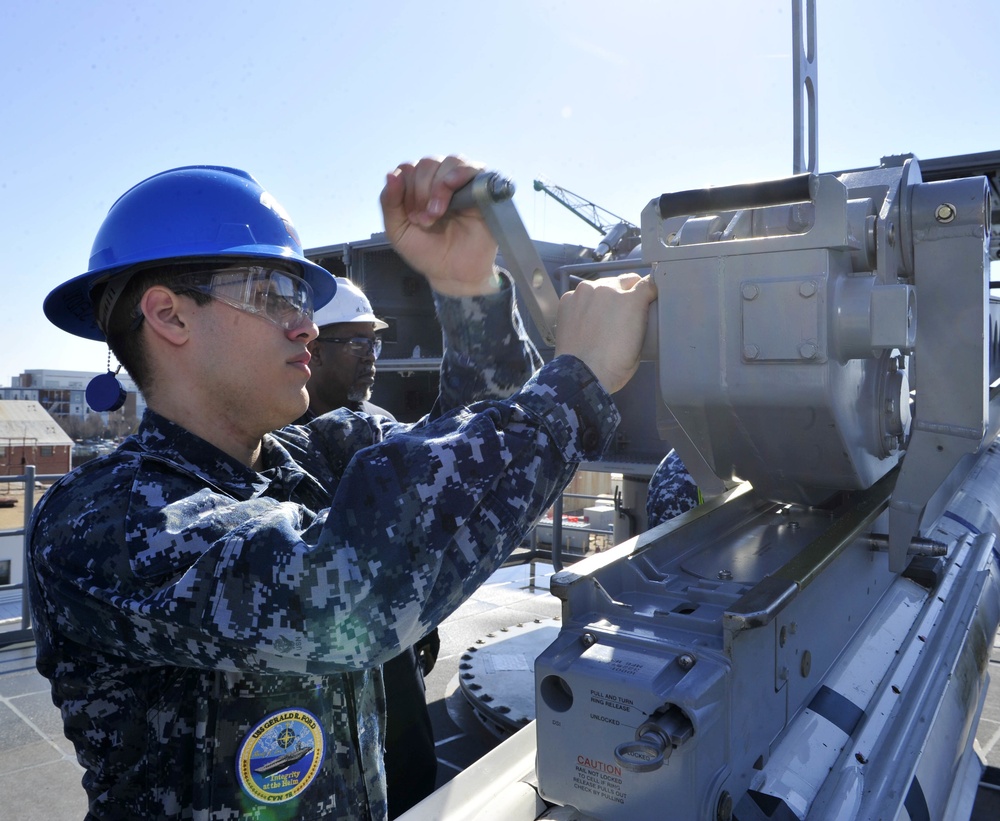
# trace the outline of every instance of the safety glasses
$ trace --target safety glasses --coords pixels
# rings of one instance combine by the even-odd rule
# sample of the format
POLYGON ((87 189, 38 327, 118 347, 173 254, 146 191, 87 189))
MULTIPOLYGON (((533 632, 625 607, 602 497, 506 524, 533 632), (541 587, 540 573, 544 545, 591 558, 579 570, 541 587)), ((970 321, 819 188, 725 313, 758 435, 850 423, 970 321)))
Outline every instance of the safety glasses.
POLYGON ((379 358, 382 348, 382 342, 381 338, 356 337, 351 338, 317 337, 316 342, 340 344, 345 345, 346 349, 348 353, 359 358, 369 356, 375 359, 379 358))
POLYGON ((260 266, 237 267, 213 271, 205 271, 179 278, 173 288, 178 291, 197 291, 237 309, 269 321, 285 331, 298 328, 313 319, 313 296, 311 287, 305 280, 284 271, 260 266))

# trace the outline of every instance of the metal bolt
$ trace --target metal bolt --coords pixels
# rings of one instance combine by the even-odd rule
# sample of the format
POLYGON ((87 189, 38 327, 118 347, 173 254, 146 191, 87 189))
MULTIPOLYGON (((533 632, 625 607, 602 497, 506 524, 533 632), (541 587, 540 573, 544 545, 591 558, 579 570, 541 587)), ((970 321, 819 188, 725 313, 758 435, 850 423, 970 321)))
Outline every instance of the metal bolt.
POLYGON ((938 205, 935 211, 935 219, 942 224, 950 223, 957 217, 957 209, 952 203, 943 203, 938 205))
POLYGON ((582 634, 581 639, 584 646, 589 648, 590 647, 597 643, 597 638, 593 633, 587 632, 582 634))
POLYGON ((803 678, 808 677, 811 670, 811 655, 810 651, 806 650, 803 653, 801 661, 800 671, 803 678))
POLYGON ((727 569, 723 569, 718 571, 717 576, 720 580, 728 581, 733 579, 733 575, 731 571, 727 569))
POLYGON ((816 283, 812 281, 806 281, 799 284, 799 292, 802 297, 807 298, 811 297, 816 293, 817 289, 816 283))
POLYGON ((754 360, 758 358, 760 354, 760 350, 758 346, 753 344, 744 345, 743 351, 744 357, 749 360, 754 360))
POLYGON ((742 286, 742 295, 745 300, 754 300, 759 294, 759 288, 753 284, 746 284, 742 286))
POLYGON ((890 222, 887 229, 887 240, 890 247, 894 246, 895 242, 895 227, 894 223, 890 222))
POLYGON ((691 669, 696 664, 696 658, 692 655, 688 653, 684 653, 677 657, 677 664, 682 670, 687 671, 691 669))
POLYGON ((811 342, 804 342, 799 345, 798 349, 800 356, 804 359, 811 359, 815 358, 818 352, 818 348, 816 344, 811 342))

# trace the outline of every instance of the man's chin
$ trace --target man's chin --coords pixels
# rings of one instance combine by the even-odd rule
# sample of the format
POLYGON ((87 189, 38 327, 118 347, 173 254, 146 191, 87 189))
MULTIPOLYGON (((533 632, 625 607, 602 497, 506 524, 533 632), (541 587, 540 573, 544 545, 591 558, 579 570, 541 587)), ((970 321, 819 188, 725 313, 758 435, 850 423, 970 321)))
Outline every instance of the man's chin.
POLYGON ((284 418, 277 427, 281 427, 293 423, 297 420, 305 413, 309 406, 309 395, 305 387, 303 387, 296 401, 290 401, 288 406, 284 410, 284 418))
POLYGON ((359 388, 352 390, 348 393, 348 400, 351 402, 365 402, 370 400, 372 393, 371 387, 367 387, 363 388, 359 388))

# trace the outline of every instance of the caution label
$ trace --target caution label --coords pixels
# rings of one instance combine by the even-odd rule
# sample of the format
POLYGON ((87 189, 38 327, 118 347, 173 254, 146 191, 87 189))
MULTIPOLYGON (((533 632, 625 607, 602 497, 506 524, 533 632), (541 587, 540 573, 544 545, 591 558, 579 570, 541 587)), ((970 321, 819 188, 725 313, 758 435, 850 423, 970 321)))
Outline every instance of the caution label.
POLYGON ((622 771, 619 765, 581 755, 577 755, 574 771, 573 782, 574 789, 593 795, 618 804, 624 804, 627 799, 627 794, 623 787, 622 771))

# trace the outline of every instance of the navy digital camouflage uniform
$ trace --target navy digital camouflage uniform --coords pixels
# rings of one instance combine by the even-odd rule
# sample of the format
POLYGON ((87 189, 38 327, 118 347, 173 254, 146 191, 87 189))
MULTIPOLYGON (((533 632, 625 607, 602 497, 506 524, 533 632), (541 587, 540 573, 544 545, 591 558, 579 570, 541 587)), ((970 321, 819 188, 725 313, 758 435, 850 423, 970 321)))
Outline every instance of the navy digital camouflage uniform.
POLYGON ((35 511, 29 531, 29 581, 40 671, 47 677, 82 766, 92 819, 384 819, 386 812, 382 762, 384 699, 378 665, 427 633, 489 577, 569 481, 579 461, 599 458, 618 424, 618 412, 590 370, 574 357, 560 356, 536 372, 512 398, 460 407, 457 399, 516 383, 533 363, 524 340, 512 332, 510 291, 500 299, 441 299, 438 307, 447 342, 437 418, 406 426, 341 410, 263 437, 263 471, 256 472, 150 410, 135 433, 115 453, 87 463, 55 484, 35 511), (498 301, 504 305, 505 335, 495 331, 498 301))
MULTIPOLYGON (((389 821, 398 817, 434 791, 437 777, 437 763, 433 724, 426 699, 425 678, 436 662, 440 646, 439 632, 437 627, 411 647, 406 648, 383 664, 381 672, 385 697, 385 740, 383 753, 389 821)), ((394 417, 385 409, 364 400, 344 405, 349 410, 369 415, 383 416, 394 422, 394 417)), ((308 409, 295 423, 301 425, 307 424, 317 416, 308 409)))
POLYGON ((650 480, 646 504, 647 524, 651 528, 697 506, 701 501, 698 487, 675 450, 671 449, 658 466, 650 480))

